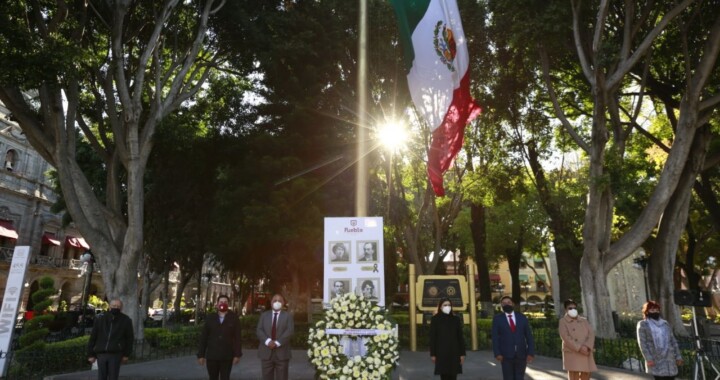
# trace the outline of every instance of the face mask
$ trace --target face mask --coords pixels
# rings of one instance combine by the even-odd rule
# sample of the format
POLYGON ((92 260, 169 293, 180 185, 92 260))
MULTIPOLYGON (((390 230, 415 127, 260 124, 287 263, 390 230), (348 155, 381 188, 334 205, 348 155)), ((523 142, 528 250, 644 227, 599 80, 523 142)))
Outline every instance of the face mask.
POLYGON ((450 314, 451 310, 451 306, 442 306, 442 309, 441 307, 442 312, 446 314, 450 314))
POLYGON ((576 309, 572 309, 567 311, 568 316, 570 316, 572 318, 577 318, 578 314, 578 311, 576 309))
POLYGON ((110 311, 111 314, 115 315, 119 315, 121 311, 119 308, 111 308, 110 311))
POLYGON ((229 308, 228 304, 226 303, 220 303, 218 306, 218 310, 221 312, 227 312, 229 308))
POLYGON ((657 320, 660 318, 660 313, 658 312, 656 313, 648 313, 647 316, 652 319, 657 320))
POLYGON ((272 308, 277 311, 281 310, 282 306, 282 303, 277 301, 272 304, 272 308))
POLYGON ((512 305, 504 305, 503 304, 502 309, 505 313, 512 313, 514 309, 512 305))

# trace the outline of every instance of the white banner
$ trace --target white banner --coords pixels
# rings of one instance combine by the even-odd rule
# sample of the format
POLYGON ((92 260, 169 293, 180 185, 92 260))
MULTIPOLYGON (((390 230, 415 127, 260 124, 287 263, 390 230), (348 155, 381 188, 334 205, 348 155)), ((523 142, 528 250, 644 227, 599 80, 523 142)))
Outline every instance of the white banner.
POLYGON ((0 375, 4 375, 6 371, 7 360, 6 355, 9 349, 21 300, 23 295, 25 274, 29 262, 30 254, 30 246, 16 246, 13 253, 1 308, 0 311, 0 354, 0 375))
POLYGON ((337 335, 360 336, 372 336, 384 334, 395 334, 396 330, 391 330, 369 329, 326 329, 325 333, 329 335, 337 335))
POLYGON ((324 301, 327 305, 331 299, 349 292, 354 292, 359 296, 363 296, 375 302, 380 306, 385 306, 384 269, 383 219, 379 217, 351 217, 347 218, 325 218, 324 275, 324 301))

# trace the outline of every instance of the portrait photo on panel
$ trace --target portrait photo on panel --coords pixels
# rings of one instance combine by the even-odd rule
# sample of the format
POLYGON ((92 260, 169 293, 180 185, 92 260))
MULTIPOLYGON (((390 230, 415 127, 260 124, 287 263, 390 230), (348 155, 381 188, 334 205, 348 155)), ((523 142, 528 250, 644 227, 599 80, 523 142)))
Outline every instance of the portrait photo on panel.
POLYGON ((350 242, 343 241, 341 242, 329 242, 329 261, 332 263, 350 263, 350 242))
POLYGON ((358 262, 377 262, 377 253, 378 241, 359 241, 357 244, 357 250, 358 262))
POLYGON ((379 279, 377 278, 357 278, 357 285, 355 291, 356 295, 361 296, 371 301, 378 301, 379 293, 379 287, 378 289, 379 279))
POLYGON ((351 287, 350 283, 350 279, 346 278, 337 278, 333 279, 329 279, 329 283, 330 295, 329 300, 343 295, 350 291, 351 287))

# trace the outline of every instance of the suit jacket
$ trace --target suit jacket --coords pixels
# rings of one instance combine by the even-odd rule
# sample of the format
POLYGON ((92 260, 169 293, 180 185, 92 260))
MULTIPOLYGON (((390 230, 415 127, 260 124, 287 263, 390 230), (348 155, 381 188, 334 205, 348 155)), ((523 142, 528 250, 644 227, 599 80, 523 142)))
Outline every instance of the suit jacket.
POLYGON ((493 320, 492 327, 492 339, 494 356, 502 355, 505 358, 524 358, 529 355, 535 356, 533 335, 527 318, 522 314, 516 311, 514 320, 516 327, 516 331, 512 333, 506 314, 502 313, 496 315, 493 320))
POLYGON ((242 357, 241 334, 241 330, 239 318, 234 312, 230 311, 225 316, 222 323, 220 323, 219 315, 215 313, 208 315, 200 337, 200 341, 197 356, 199 358, 205 358, 209 360, 231 360, 235 357, 242 357))
POLYGON ((258 352, 258 357, 263 360, 267 360, 271 358, 272 351, 275 351, 276 357, 280 360, 289 360, 291 357, 291 351, 290 342, 291 338, 294 333, 294 323, 292 315, 286 311, 280 311, 276 325, 276 336, 275 340, 280 343, 280 347, 271 350, 265 343, 272 336, 272 330, 273 310, 269 310, 262 313, 258 321, 256 332, 257 337, 259 341, 258 352))

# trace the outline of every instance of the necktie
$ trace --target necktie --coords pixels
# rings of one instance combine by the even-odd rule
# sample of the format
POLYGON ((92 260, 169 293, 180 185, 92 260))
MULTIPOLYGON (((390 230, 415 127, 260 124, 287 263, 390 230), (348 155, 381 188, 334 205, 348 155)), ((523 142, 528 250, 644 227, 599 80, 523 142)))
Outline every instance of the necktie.
POLYGON ((276 329, 278 313, 276 311, 273 316, 272 328, 271 333, 271 338, 274 342, 276 339, 276 329))
POLYGON ((511 331, 514 333, 516 330, 516 326, 513 319, 512 314, 508 314, 508 318, 511 331))

